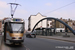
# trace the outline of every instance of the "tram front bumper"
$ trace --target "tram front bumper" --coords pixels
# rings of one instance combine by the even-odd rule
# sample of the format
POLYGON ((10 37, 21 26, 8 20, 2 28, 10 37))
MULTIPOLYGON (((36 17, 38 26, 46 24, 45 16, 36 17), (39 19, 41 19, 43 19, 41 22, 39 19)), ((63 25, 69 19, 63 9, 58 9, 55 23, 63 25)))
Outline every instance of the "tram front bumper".
POLYGON ((19 43, 23 42, 25 40, 10 40, 10 42, 19 43))

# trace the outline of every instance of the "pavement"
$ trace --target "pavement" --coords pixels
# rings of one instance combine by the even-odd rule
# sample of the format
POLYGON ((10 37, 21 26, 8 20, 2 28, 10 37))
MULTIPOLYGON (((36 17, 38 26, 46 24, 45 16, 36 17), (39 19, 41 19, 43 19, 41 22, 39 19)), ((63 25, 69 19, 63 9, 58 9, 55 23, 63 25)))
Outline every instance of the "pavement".
POLYGON ((42 38, 51 39, 64 41, 71 42, 75 43, 75 36, 66 37, 60 36, 46 36, 38 35, 35 37, 42 38))
POLYGON ((0 37, 0 47, 1 45, 3 36, 1 34, 0 37))
POLYGON ((4 36, 0 35, 0 48, 1 50, 2 41, 2 37, 4 36))

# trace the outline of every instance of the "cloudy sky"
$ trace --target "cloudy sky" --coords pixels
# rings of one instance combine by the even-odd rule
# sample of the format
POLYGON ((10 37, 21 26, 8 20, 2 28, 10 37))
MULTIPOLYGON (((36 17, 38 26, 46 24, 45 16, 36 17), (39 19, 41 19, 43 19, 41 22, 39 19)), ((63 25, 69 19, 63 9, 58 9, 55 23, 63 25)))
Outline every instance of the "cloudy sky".
POLYGON ((61 18, 61 17, 66 19, 70 18, 74 20, 75 20, 75 0, 0 0, 0 19, 1 19, 5 17, 11 17, 10 14, 11 14, 10 11, 10 5, 7 3, 9 3, 13 2, 11 3, 15 2, 21 5, 20 7, 19 5, 14 15, 15 18, 21 18, 25 19, 26 23, 26 28, 27 30, 28 21, 29 20, 27 20, 30 15, 35 15, 39 12, 43 15, 49 17, 61 18))

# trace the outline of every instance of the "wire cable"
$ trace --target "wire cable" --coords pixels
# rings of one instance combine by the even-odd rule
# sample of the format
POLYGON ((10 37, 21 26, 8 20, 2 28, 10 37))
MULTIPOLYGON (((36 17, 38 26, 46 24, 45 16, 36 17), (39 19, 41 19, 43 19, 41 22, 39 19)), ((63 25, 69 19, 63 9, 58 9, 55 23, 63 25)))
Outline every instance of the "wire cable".
POLYGON ((75 3, 75 2, 71 2, 73 3, 70 3, 66 5, 56 9, 48 12, 44 14, 48 14, 55 11, 65 7, 75 3))

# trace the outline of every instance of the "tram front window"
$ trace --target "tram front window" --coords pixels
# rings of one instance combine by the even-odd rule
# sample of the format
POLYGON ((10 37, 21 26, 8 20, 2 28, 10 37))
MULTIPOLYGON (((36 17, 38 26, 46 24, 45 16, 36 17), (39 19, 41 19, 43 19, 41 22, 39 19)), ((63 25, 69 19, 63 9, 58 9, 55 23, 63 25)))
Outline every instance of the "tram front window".
POLYGON ((23 23, 11 23, 11 27, 13 32, 23 32, 24 28, 23 25, 24 27, 23 23))

